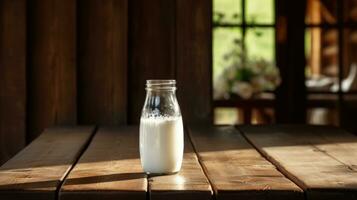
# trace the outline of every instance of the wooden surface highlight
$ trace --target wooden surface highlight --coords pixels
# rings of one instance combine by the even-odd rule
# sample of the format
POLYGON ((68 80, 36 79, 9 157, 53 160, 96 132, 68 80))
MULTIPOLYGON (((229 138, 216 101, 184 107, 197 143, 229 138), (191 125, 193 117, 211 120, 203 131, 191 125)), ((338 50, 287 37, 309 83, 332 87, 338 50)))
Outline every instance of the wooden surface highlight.
POLYGON ((210 184, 203 171, 189 139, 187 135, 185 135, 184 152, 184 156, 181 170, 177 174, 171 175, 149 177, 150 200, 165 199, 177 199, 194 200, 198 199, 203 200, 212 198, 212 190, 210 184))
POLYGON ((1 0, 0 3, 0 165, 2 164, 13 156, 25 146, 26 132, 26 0, 1 0))
POLYGON ((60 191, 59 200, 84 199, 121 199, 146 199, 147 183, 146 175, 142 171, 139 154, 139 131, 138 127, 120 127, 116 128, 99 128, 90 145, 77 164, 68 176, 60 191))
POLYGON ((45 130, 43 134, 0 168, 0 199, 5 199, 9 200, 16 199, 45 200, 56 198, 56 191, 62 182, 68 172, 89 141, 94 129, 93 127, 59 127, 45 130))
POLYGON ((63 199, 67 200, 82 199, 178 199, 283 199, 302 200, 339 199, 354 200, 357 196, 357 137, 340 129, 330 127, 286 125, 274 125, 270 126, 238 126, 240 132, 232 126, 200 127, 193 127, 189 129, 189 135, 185 137, 185 152, 182 170, 178 174, 147 177, 141 168, 139 150, 139 127, 132 127, 100 128, 93 137, 94 127, 60 127, 49 129, 21 152, 0 168, 0 199, 28 199, 32 200, 51 199, 63 199))
POLYGON ((339 129, 331 127, 305 126, 293 126, 276 125, 272 126, 254 126, 238 127, 243 131, 245 136, 272 162, 292 180, 302 187, 306 192, 308 199, 357 199, 357 137, 339 129))
POLYGON ((304 199, 302 190, 282 174, 269 162, 256 151, 242 136, 234 127, 204 127, 199 128, 191 128, 189 132, 200 161, 212 185, 217 199, 230 199, 234 198, 251 199, 304 199))

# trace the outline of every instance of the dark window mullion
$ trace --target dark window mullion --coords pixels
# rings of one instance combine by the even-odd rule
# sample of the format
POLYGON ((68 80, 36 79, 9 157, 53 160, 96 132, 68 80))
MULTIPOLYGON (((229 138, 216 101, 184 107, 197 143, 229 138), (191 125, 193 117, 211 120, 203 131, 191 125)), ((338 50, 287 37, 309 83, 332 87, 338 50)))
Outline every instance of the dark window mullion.
MULTIPOLYGON (((274 24, 247 24, 247 22, 244 26, 247 28, 253 28, 257 27, 260 28, 276 28, 276 25, 274 24)), ((214 26, 212 27, 243 27, 243 24, 237 24, 221 23, 217 23, 212 25, 214 26)))
POLYGON ((343 44, 343 28, 344 30, 343 23, 344 19, 343 18, 343 1, 338 1, 337 4, 337 12, 338 18, 337 22, 338 28, 338 48, 339 52, 338 57, 338 101, 338 107, 339 123, 341 126, 341 118, 343 106, 343 94, 342 90, 343 70, 343 52, 342 52, 344 47, 343 44))
POLYGON ((305 24, 305 27, 310 28, 315 28, 332 29, 337 29, 341 27, 348 28, 357 28, 357 24, 350 23, 346 24, 342 23, 338 23, 334 24, 305 24))
POLYGON ((246 27, 247 25, 246 18, 245 14, 246 16, 245 4, 245 0, 242 0, 242 48, 244 53, 246 50, 245 41, 246 27))

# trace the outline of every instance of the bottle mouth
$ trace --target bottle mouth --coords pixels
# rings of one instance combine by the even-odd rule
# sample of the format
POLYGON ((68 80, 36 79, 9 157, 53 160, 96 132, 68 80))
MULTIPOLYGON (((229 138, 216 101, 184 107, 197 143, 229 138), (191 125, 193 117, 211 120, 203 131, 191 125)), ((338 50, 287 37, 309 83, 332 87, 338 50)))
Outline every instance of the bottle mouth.
POLYGON ((162 79, 163 80, 147 80, 146 83, 146 90, 176 90, 176 80, 170 79, 166 80, 162 79))

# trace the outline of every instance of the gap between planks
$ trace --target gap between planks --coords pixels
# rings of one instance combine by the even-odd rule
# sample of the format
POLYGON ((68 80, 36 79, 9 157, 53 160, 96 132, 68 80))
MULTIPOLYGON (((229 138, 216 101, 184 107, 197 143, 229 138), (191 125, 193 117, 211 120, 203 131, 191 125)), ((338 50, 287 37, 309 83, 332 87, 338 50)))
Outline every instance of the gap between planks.
MULTIPOLYGON (((260 162, 256 164, 261 166, 261 162, 265 162, 272 167, 270 173, 274 172, 281 174, 278 176, 271 176, 275 180, 270 184, 269 182, 263 190, 261 184, 266 184, 258 178, 258 183, 254 183, 251 187, 244 184, 240 186, 234 186, 235 188, 228 189, 228 188, 218 181, 216 176, 209 175, 212 170, 212 165, 210 170, 206 168, 206 164, 207 164, 210 165, 208 160, 205 165, 204 160, 205 160, 200 154, 198 148, 193 140, 193 130, 189 128, 188 134, 190 141, 192 144, 194 151, 197 156, 200 165, 213 190, 213 199, 218 199, 245 198, 249 198, 258 199, 262 198, 267 199, 284 198, 301 199, 305 199, 304 193, 302 189, 292 181, 284 174, 279 171, 277 167, 273 164, 254 147, 256 146, 252 146, 237 128, 232 126, 212 126, 215 127, 219 127, 226 128, 230 127, 236 131, 237 137, 236 139, 241 138, 243 143, 239 144, 245 146, 244 142, 250 147, 252 151, 256 152, 256 155, 262 156, 257 160, 257 163, 260 158, 260 162), (283 179, 279 179, 282 185, 278 187, 275 182, 276 178, 281 177, 283 179)), ((247 165, 250 161, 242 157, 243 163, 239 164, 237 170, 242 170, 242 173, 238 179, 232 178, 235 180, 227 180, 228 182, 235 181, 241 181, 245 182, 243 177, 247 177, 252 176, 253 179, 261 176, 261 172, 258 171, 254 172, 258 174, 247 175, 245 170, 251 171, 258 170, 254 168, 256 167, 240 168, 240 165, 247 165)), ((264 175, 264 177, 269 178, 269 175, 264 175)), ((194 128, 200 128, 199 126, 194 128)), ((227 143, 228 145, 231 143, 227 143)))
POLYGON ((294 126, 278 125, 275 126, 255 127, 244 126, 238 127, 242 134, 265 158, 271 162, 287 177, 305 190, 305 198, 310 199, 356 199, 355 174, 356 170, 354 167, 356 162, 355 158, 357 145, 356 146, 357 138, 353 135, 343 130, 334 127, 318 126, 304 126, 298 125, 294 126), (268 147, 274 147, 274 145, 288 147, 285 151, 281 148, 276 149, 268 147), (288 155, 293 156, 299 156, 295 159, 289 159, 288 155), (306 151, 305 154, 300 151, 306 151))
MULTIPOLYGON (((199 164, 201 168, 209 183, 212 190, 212 197, 213 197, 215 196, 214 191, 214 184, 213 186, 212 182, 207 173, 207 170, 205 166, 203 165, 202 160, 202 159, 199 154, 192 140, 190 130, 187 126, 185 129, 187 133, 186 136, 188 137, 188 141, 189 141, 196 156, 199 164)), ((214 199, 216 198, 214 198, 212 198, 214 199)))
POLYGON ((1 165, 0 172, 1 185, 0 192, 0 199, 57 199, 57 191, 61 184, 61 183, 69 172, 73 164, 84 149, 85 145, 90 142, 89 140, 94 131, 94 126, 56 126, 45 130, 36 140, 35 140, 2 166, 1 165))
POLYGON ((55 197, 56 200, 60 199, 59 197, 60 191, 64 183, 68 176, 76 165, 84 153, 88 148, 92 141, 94 137, 97 132, 98 128, 98 126, 94 126, 91 134, 89 138, 86 142, 82 148, 79 152, 78 156, 77 157, 70 168, 68 170, 64 175, 64 177, 61 181, 59 185, 56 190, 55 197))
POLYGON ((273 165, 274 165, 277 170, 288 179, 294 183, 303 190, 304 190, 304 195, 305 199, 307 199, 305 191, 306 190, 306 186, 305 188, 304 185, 297 177, 290 173, 284 167, 279 165, 277 160, 276 160, 272 157, 268 155, 269 154, 259 149, 252 141, 248 139, 244 132, 237 126, 234 127, 252 147, 254 147, 259 154, 273 165))

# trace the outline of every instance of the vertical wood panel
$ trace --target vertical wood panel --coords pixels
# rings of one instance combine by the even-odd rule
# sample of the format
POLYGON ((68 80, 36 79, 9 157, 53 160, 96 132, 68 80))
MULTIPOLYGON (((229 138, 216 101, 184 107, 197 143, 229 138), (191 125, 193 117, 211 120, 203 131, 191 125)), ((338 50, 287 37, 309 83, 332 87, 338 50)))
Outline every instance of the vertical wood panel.
POLYGON ((277 64, 280 70, 282 81, 281 85, 278 88, 276 94, 275 108, 276 114, 276 121, 279 123, 306 123, 306 98, 305 75, 305 64, 304 41, 304 36, 305 32, 304 27, 306 1, 299 1, 277 0, 276 2, 277 20, 279 29, 277 31, 277 60, 277 64))
POLYGON ((0 3, 0 165, 7 160, 22 148, 25 144, 25 123, 26 87, 26 71, 25 67, 26 57, 26 0, 1 0, 0 3))
POLYGON ((193 1, 189 0, 177 0, 177 17, 176 21, 177 35, 176 41, 177 47, 177 63, 176 76, 178 83, 178 97, 185 123, 210 123, 212 120, 212 97, 211 93, 212 89, 211 76, 212 67, 211 63, 212 45, 211 32, 212 34, 211 25, 212 1, 202 0, 197 0, 193 1))
POLYGON ((78 34, 79 76, 79 123, 121 124, 126 122, 127 92, 126 94, 127 70, 127 0, 84 0, 79 2, 79 27, 78 34))
POLYGON ((28 2, 29 14, 28 45, 29 83, 28 119, 29 141, 41 133, 44 128, 54 124, 72 124, 76 123, 76 53, 76 37, 75 33, 76 29, 76 1, 70 0, 31 0, 28 2))
POLYGON ((129 71, 129 83, 130 87, 128 92, 129 96, 129 123, 138 123, 140 116, 142 107, 144 103, 145 93, 145 80, 150 79, 170 79, 175 78, 175 0, 153 0, 149 1, 145 0, 131 0, 129 3, 129 20, 130 25, 129 30, 130 34, 129 39, 129 60, 130 64, 129 71))

